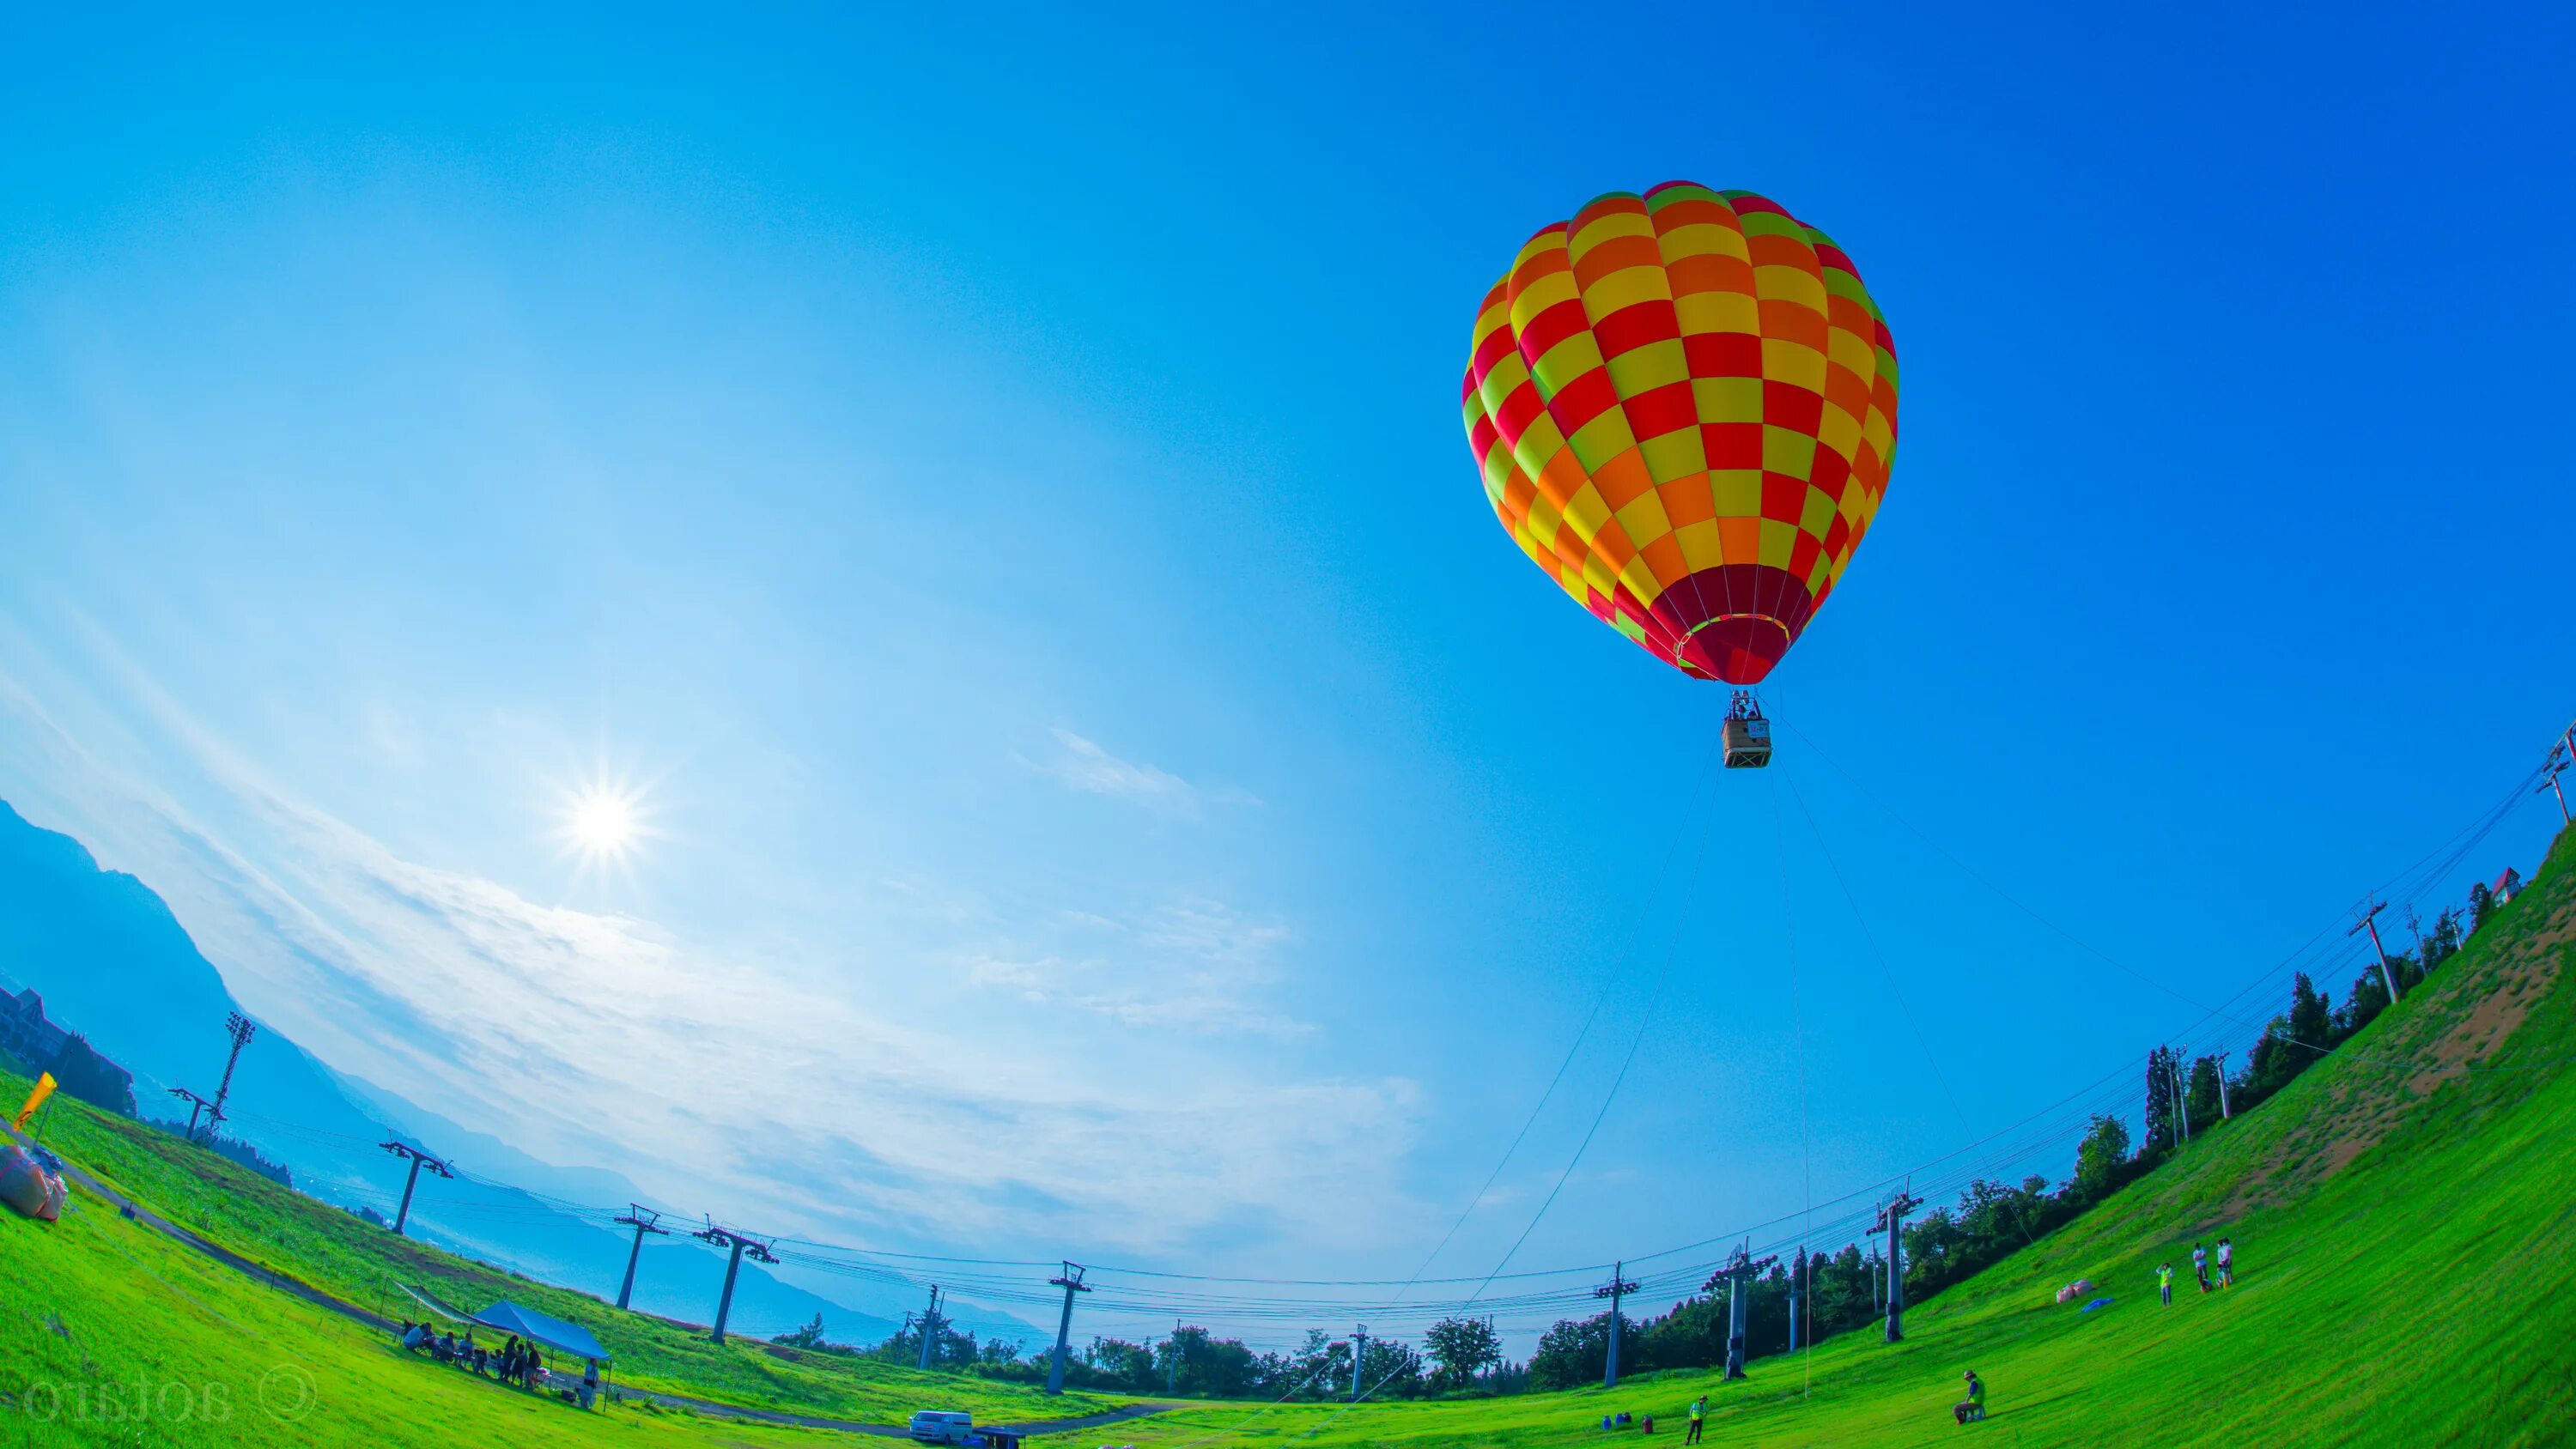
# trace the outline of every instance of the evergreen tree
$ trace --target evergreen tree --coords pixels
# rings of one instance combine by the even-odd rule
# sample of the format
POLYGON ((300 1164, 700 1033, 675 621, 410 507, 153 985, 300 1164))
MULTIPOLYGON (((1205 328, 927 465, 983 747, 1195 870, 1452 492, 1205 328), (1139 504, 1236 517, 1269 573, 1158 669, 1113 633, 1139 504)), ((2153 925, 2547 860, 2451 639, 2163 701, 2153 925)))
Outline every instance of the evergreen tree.
POLYGON ((45 1069, 53 1075, 60 1091, 103 1109, 130 1117, 137 1113, 129 1076, 93 1049, 82 1034, 72 1033, 57 1052, 54 1061, 45 1069))
POLYGON ((2302 1070, 2322 1050, 2330 1049, 2334 1044, 2334 1031, 2330 1002, 2316 988, 2310 977, 2303 971, 2294 975, 2292 1004, 2288 1019, 2288 1036, 2293 1039, 2294 1051, 2304 1043, 2306 1060, 2300 1061, 2292 1068, 2291 1076, 2302 1070))
POLYGON ((2221 1065, 2215 1056, 2203 1055, 2193 1062, 2185 1094, 2187 1119, 2191 1130, 2197 1132, 2222 1118, 2221 1065))
POLYGON ((2495 900, 2487 885, 2481 882, 2472 885, 2469 894, 2469 933, 2473 935, 2485 926, 2492 917, 2496 908, 2495 900))
POLYGON ((2142 1158, 2151 1158, 2169 1152, 2179 1145, 2179 1125, 2175 1115, 2179 1077, 2176 1052, 2161 1046, 2151 1050, 2147 1064, 2143 1118, 2143 1136, 2138 1155, 2142 1158))

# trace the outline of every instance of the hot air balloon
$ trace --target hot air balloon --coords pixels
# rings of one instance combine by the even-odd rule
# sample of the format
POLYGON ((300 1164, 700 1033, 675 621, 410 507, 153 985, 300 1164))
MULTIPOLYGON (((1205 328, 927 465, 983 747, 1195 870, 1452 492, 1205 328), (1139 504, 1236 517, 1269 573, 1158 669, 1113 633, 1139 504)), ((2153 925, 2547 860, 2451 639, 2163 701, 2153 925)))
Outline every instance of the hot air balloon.
POLYGON ((1739 686, 1722 733, 1729 767, 1767 764, 1770 732, 1754 693, 1835 588, 1884 497, 1894 450, 1898 375, 1890 332, 1849 258, 1824 234, 1760 195, 1671 181, 1643 193, 1609 193, 1533 236, 1483 302, 1462 389, 1464 422, 1492 504, 1508 533, 1572 598, 1631 640, 1690 676, 1739 686))

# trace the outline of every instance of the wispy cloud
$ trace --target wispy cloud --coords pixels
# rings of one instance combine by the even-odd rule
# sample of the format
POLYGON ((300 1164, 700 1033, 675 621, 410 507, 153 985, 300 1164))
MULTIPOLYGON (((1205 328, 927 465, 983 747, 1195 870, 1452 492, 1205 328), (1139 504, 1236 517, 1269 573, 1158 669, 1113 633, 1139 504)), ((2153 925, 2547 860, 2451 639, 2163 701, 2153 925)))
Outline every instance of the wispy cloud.
POLYGON ((1054 949, 1036 952, 1005 947, 966 953, 960 961, 973 983, 1013 993, 1032 1003, 1062 1005, 1132 1027, 1212 1036, 1241 1035, 1288 1038, 1309 1034, 1312 1025, 1272 1008, 1266 1001, 1277 976, 1275 950, 1291 938, 1285 924, 1247 916, 1222 902, 1187 896, 1162 904, 1133 920, 1115 920, 1093 913, 1067 912, 1051 923, 1054 949))
MULTIPOLYGON (((136 676, 122 718, 156 739, 157 779, 188 773, 187 805, 87 752, 30 689, 0 672, 0 784, 17 791, 40 779, 52 819, 161 890, 244 1003, 322 1058, 546 1160, 617 1168, 677 1206, 816 1237, 1058 1251, 1077 1244, 1159 1254, 1196 1240, 1331 1243, 1368 1206, 1399 1218, 1413 1210, 1396 1187, 1421 1102, 1404 1078, 1302 1077, 1210 1056, 1179 1093, 1148 1052, 1105 1071, 1095 1042, 1026 1035, 997 1048, 990 1012, 941 1012, 885 1001, 887 981, 941 976, 889 960, 858 977, 830 963, 735 947, 626 914, 544 903, 476 873, 413 860, 268 780, 136 676)), ((962 957, 966 987, 1020 992, 1126 1030, 1191 1039, 1231 1033, 1293 1038, 1308 1028, 1270 1007, 1286 925, 1217 901, 1182 895, 1125 917, 1048 912, 1015 928, 976 917, 996 949, 962 957)), ((972 893, 923 881, 925 898, 968 898, 972 893)), ((1173 779, 1122 764, 1108 777, 1173 779)))
POLYGON ((1021 762, 1078 792, 1128 800, 1172 814, 1194 818, 1210 798, 1229 803, 1258 803, 1239 790, 1225 789, 1212 793, 1154 765, 1124 760, 1091 739, 1060 726, 1050 731, 1058 748, 1043 758, 1021 762))

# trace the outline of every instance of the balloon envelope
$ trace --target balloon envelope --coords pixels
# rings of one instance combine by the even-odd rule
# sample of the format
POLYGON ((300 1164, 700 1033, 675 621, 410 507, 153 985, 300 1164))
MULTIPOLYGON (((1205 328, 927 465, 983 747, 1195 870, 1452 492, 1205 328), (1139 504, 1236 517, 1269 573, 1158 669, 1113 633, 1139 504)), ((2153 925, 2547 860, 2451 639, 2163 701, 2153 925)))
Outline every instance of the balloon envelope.
POLYGON ((1824 235, 1762 196, 1672 181, 1642 194, 1610 193, 1532 237, 1479 311, 1463 391, 1464 420, 1491 502, 1513 539, 1570 595, 1621 633, 1690 675, 1750 686, 1768 674, 1833 590, 1876 514, 1888 481, 1896 437, 1897 367, 1890 333, 1849 258, 1824 235))

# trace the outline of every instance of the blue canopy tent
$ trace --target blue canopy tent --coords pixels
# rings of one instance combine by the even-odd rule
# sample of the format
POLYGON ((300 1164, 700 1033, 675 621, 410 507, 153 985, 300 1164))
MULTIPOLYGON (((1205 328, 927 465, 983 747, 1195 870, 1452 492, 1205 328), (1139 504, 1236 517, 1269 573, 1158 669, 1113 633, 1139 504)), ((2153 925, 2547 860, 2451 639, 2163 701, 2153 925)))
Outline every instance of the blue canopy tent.
POLYGON ((606 1364, 613 1357, 588 1330, 578 1325, 508 1301, 496 1302, 479 1313, 465 1312, 421 1289, 402 1284, 404 1292, 440 1317, 517 1337, 568 1356, 597 1364, 606 1364))

